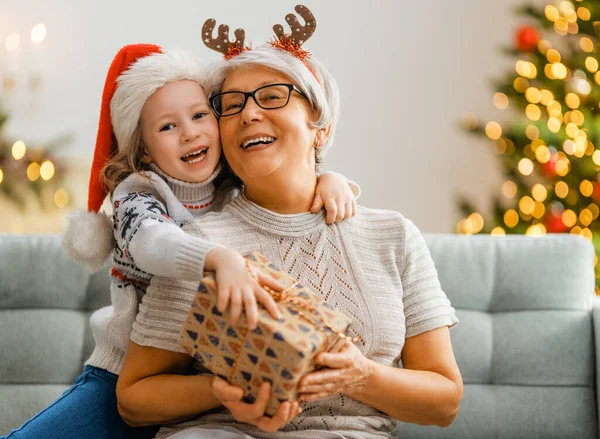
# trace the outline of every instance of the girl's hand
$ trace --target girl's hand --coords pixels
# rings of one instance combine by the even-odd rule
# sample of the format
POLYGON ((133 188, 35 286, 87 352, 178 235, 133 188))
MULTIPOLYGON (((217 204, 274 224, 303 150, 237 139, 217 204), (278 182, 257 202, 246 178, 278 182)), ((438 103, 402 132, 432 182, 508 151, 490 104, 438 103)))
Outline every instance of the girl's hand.
POLYGON ((224 247, 217 247, 209 252, 206 257, 205 268, 210 271, 215 271, 215 279, 217 283, 218 292, 217 309, 223 313, 231 303, 230 313, 231 317, 230 324, 235 325, 244 310, 247 319, 248 329, 253 330, 258 326, 258 310, 257 301, 261 303, 276 320, 281 319, 281 313, 274 299, 261 285, 267 286, 277 291, 282 291, 285 287, 269 276, 254 267, 249 266, 258 281, 258 283, 248 269, 245 258, 239 253, 224 247))
POLYGON ((332 353, 321 353, 315 358, 315 362, 320 365, 326 366, 328 368, 307 374, 300 380, 298 388, 300 394, 299 401, 312 401, 328 397, 339 393, 348 394, 366 384, 373 371, 373 362, 364 356, 360 350, 351 341, 347 341, 340 352, 332 353))
POLYGON ((346 179, 336 173, 330 172, 326 172, 319 177, 317 184, 314 201, 310 211, 315 214, 324 207, 327 213, 326 220, 327 224, 331 224, 356 215, 357 206, 355 196, 346 179))
POLYGON ((292 402, 288 401, 281 404, 272 418, 265 415, 266 408, 270 395, 270 387, 269 383, 263 383, 259 391, 256 401, 252 404, 245 403, 241 401, 244 393, 242 389, 238 387, 230 385, 219 377, 215 377, 213 384, 213 392, 216 398, 220 400, 223 405, 230 410, 232 415, 238 422, 242 422, 254 425, 263 431, 272 433, 275 432, 287 424, 297 416, 302 410, 297 402, 292 402))

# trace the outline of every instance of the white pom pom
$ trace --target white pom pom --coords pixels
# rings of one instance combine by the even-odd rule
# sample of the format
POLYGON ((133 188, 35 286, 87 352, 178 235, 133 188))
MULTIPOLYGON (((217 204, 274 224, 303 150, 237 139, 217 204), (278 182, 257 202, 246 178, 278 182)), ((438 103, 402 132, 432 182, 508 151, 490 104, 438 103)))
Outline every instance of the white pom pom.
POLYGON ((62 233, 62 242, 63 246, 69 255, 77 262, 87 267, 93 272, 99 270, 106 262, 114 248, 115 243, 113 233, 113 224, 111 218, 103 213, 90 212, 79 209, 68 217, 68 223, 62 233))

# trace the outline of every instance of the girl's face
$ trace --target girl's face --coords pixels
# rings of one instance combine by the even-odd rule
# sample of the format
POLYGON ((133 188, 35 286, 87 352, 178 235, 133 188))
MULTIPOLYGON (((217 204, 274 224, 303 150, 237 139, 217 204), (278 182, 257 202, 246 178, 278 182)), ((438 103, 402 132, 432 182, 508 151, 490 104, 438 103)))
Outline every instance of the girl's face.
POLYGON ((143 162, 148 163, 153 162, 164 172, 172 177, 186 182, 195 183, 205 181, 211 176, 219 161, 221 150, 218 123, 210 108, 203 88, 194 81, 181 80, 167 84, 156 91, 145 103, 141 112, 141 135, 146 153, 143 162))
MULTIPOLYGON (((313 115, 308 101, 296 92, 292 92, 288 104, 282 108, 268 110, 260 108, 250 96, 242 112, 234 115, 220 118, 219 123, 224 153, 231 168, 247 185, 255 178, 265 177, 275 172, 294 173, 301 168, 314 173, 315 165, 314 142, 318 132, 311 124, 313 115)), ((260 66, 238 69, 229 74, 223 84, 221 92, 234 91, 251 92, 262 86, 279 83, 293 83, 288 77, 274 70, 260 66)))

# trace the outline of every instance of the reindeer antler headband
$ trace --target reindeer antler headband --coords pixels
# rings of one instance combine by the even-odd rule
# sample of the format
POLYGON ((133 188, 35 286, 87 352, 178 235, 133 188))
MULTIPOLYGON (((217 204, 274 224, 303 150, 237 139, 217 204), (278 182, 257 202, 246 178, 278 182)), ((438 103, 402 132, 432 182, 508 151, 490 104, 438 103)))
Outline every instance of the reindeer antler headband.
MULTIPOLYGON (((312 35, 316 28, 316 21, 314 16, 308 8, 302 5, 297 5, 294 10, 305 20, 305 25, 301 25, 294 14, 289 14, 285 17, 287 22, 291 29, 291 34, 285 34, 282 25, 278 24, 272 26, 276 36, 269 43, 274 47, 288 52, 302 61, 316 78, 314 71, 306 62, 311 53, 301 47, 312 35)), ((224 58, 227 60, 247 50, 251 50, 250 46, 244 46, 245 32, 243 29, 236 29, 235 34, 236 40, 232 42, 229 39, 229 27, 224 24, 219 26, 216 39, 212 37, 214 28, 216 23, 215 19, 208 19, 204 24, 202 32, 203 34, 203 42, 207 47, 223 54, 224 58)))

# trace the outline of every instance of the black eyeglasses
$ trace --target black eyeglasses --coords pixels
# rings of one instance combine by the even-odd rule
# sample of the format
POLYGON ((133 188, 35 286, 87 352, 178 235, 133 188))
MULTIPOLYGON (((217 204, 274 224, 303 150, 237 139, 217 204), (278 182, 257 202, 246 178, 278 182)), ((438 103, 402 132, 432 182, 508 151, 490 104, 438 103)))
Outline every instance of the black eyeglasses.
POLYGON ((217 117, 225 117, 234 115, 242 112, 246 105, 249 97, 252 97, 259 107, 268 110, 277 109, 285 107, 289 102, 292 91, 296 91, 303 98, 308 99, 306 95, 293 84, 279 83, 281 84, 270 84, 259 88, 251 92, 231 91, 216 94, 209 99, 210 105, 217 117))

